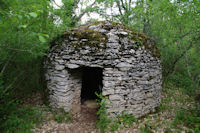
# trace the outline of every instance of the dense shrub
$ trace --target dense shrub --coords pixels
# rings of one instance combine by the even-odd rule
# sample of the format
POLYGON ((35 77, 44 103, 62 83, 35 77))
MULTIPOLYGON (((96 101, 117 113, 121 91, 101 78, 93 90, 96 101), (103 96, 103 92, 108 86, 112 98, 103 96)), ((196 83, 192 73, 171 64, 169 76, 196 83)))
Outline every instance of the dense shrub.
POLYGON ((194 80, 193 82, 191 78, 186 75, 184 75, 180 73, 176 72, 176 73, 171 74, 166 78, 165 82, 169 82, 165 84, 172 83, 174 86, 182 88, 183 91, 187 94, 191 96, 195 96, 197 94, 195 94, 198 90, 198 86, 196 82, 195 84, 194 80))
POLYGON ((42 117, 41 118, 41 113, 36 109, 28 107, 23 107, 23 108, 18 105, 19 101, 15 100, 13 96, 10 93, 6 92, 6 88, 7 87, 3 86, 2 76, 0 79, 0 131, 3 132, 30 132, 30 130, 34 123, 41 121, 42 117))

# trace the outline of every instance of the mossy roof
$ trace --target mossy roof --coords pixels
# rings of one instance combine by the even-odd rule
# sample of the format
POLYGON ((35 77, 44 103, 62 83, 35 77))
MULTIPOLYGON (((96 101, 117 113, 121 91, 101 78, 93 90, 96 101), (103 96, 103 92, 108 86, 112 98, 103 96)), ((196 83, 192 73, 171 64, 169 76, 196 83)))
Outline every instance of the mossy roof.
POLYGON ((131 39, 134 41, 139 42, 140 45, 145 47, 146 50, 150 51, 153 56, 156 57, 160 58, 160 53, 154 41, 149 37, 142 33, 136 32, 130 29, 122 24, 108 21, 99 21, 97 22, 90 23, 88 24, 82 25, 71 30, 66 31, 54 41, 53 42, 51 46, 56 45, 61 45, 63 40, 64 39, 70 41, 68 42, 69 46, 70 44, 76 47, 80 47, 84 45, 87 45, 91 47, 99 47, 101 43, 102 44, 106 45, 106 43, 108 39, 107 35, 99 32, 95 30, 89 29, 90 26, 95 25, 97 26, 97 28, 109 30, 116 28, 128 33, 129 35, 129 39, 131 39), (84 39, 88 42, 87 43, 83 42, 79 42, 84 39))

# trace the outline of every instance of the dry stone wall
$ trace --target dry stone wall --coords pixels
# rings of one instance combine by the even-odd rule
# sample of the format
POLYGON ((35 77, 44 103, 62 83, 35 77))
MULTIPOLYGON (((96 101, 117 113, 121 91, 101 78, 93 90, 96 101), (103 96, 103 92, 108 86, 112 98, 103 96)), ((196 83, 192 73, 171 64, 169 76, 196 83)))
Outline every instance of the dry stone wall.
POLYGON ((79 112, 80 110, 80 96, 82 84, 81 68, 86 66, 89 67, 98 67, 103 69, 103 83, 102 94, 108 98, 107 112, 112 116, 123 111, 126 113, 132 114, 139 117, 155 110, 156 107, 159 106, 161 98, 162 81, 161 66, 161 62, 159 58, 159 53, 154 44, 149 38, 141 34, 132 31, 119 24, 107 21, 105 22, 99 22, 81 26, 70 31, 66 31, 61 37, 54 41, 48 55, 46 62, 45 62, 47 86, 50 91, 50 102, 52 106, 58 108, 63 106, 66 111, 79 112))

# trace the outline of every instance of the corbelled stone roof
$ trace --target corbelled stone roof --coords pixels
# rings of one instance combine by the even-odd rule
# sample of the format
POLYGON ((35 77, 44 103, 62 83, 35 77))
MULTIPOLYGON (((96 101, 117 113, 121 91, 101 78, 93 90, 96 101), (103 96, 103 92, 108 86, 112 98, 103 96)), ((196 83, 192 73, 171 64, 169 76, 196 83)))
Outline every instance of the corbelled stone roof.
POLYGON ((96 22, 83 25, 78 27, 71 30, 66 31, 54 41, 53 42, 51 46, 52 47, 57 45, 58 46, 63 44, 64 43, 60 43, 63 41, 69 45, 71 45, 78 48, 86 45, 90 47, 102 48, 106 48, 106 46, 105 46, 107 42, 115 40, 119 43, 124 43, 119 41, 121 41, 125 39, 129 40, 129 45, 132 44, 134 47, 134 49, 144 46, 146 50, 150 52, 154 57, 156 57, 160 58, 160 53, 155 43, 147 36, 141 33, 136 32, 128 28, 121 24, 113 22, 107 21, 99 21, 101 22, 96 22), (119 37, 118 38, 118 39, 115 38, 111 35, 113 34, 119 37))

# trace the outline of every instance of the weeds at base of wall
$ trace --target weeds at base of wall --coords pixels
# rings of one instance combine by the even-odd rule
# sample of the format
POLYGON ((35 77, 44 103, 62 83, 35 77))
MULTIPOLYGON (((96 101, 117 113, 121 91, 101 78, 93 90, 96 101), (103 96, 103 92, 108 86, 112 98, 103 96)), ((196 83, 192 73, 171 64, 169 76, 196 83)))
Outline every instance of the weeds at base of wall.
POLYGON ((106 132, 106 131, 108 127, 111 122, 111 121, 108 117, 106 113, 106 99, 107 98, 103 97, 102 93, 98 94, 96 91, 95 93, 99 99, 96 100, 97 102, 100 106, 99 111, 98 109, 97 113, 99 117, 98 122, 97 120, 96 127, 99 128, 102 132, 106 132))
POLYGON ((58 123, 64 123, 62 122, 67 123, 68 123, 72 122, 71 115, 70 113, 66 112, 65 112, 64 108, 62 108, 58 109, 55 113, 55 111, 52 111, 53 115, 53 120, 57 122, 58 123))
POLYGON ((150 133, 150 129, 148 128, 150 128, 146 123, 144 126, 143 124, 140 128, 141 132, 144 133, 150 133))
POLYGON ((106 111, 106 104, 107 100, 106 97, 103 96, 102 93, 98 94, 99 93, 95 93, 99 99, 97 99, 97 102, 100 106, 99 111, 98 109, 97 113, 99 117, 99 118, 96 124, 96 127, 100 129, 103 133, 111 131, 117 131, 119 128, 122 129, 125 127, 130 127, 133 123, 134 122, 138 121, 137 120, 133 115, 124 113, 123 111, 122 114, 117 115, 116 118, 117 119, 110 119, 107 114, 106 111))

